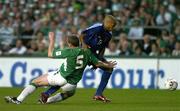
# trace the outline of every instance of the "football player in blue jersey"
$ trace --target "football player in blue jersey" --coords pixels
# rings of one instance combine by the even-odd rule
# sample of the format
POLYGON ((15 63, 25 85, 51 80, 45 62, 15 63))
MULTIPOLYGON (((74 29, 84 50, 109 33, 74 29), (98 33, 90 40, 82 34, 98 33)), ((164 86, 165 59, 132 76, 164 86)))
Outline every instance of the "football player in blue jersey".
MULTIPOLYGON (((103 23, 97 23, 91 26, 83 31, 80 37, 82 44, 84 48, 90 48, 90 49, 97 58, 105 62, 109 62, 104 58, 104 53, 106 46, 107 48, 110 40, 111 40, 112 36, 111 32, 114 28, 116 25, 116 19, 112 16, 110 15, 106 15, 104 20, 103 23)), ((103 92, 107 84, 111 74, 113 70, 114 69, 109 70, 102 68, 103 72, 100 83, 96 92, 93 98, 95 100, 99 100, 105 102, 109 102, 111 101, 104 96, 103 97, 103 92)))
MULTIPOLYGON (((80 40, 83 48, 90 48, 90 49, 95 56, 100 60, 104 62, 108 62, 104 57, 104 53, 106 46, 107 48, 110 40, 111 40, 112 36, 111 32, 114 28, 116 25, 116 18, 111 15, 106 15, 104 19, 103 23, 97 23, 91 26, 83 31, 82 32, 80 36, 80 40)), ((93 98, 95 100, 97 100, 105 102, 110 102, 110 100, 106 98, 103 94, 103 92, 107 84, 113 70, 114 69, 108 70, 110 69, 100 68, 104 71, 103 72, 100 83, 95 94, 93 98)), ((58 86, 53 86, 45 92, 41 93, 41 96, 40 101, 44 103, 46 103, 47 100, 50 95, 57 91, 60 87, 58 86)), ((91 65, 93 65, 92 63, 91 65)))

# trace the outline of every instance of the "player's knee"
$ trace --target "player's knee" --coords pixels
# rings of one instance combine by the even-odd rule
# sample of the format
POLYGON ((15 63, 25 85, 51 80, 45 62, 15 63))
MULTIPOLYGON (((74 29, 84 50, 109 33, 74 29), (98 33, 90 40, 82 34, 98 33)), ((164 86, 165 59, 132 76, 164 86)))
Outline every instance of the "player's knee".
POLYGON ((34 79, 33 79, 30 84, 31 85, 38 87, 39 85, 39 84, 38 80, 34 79))
POLYGON ((37 82, 34 78, 31 82, 32 84, 36 84, 37 82))
POLYGON ((30 83, 30 85, 37 87, 38 87, 38 86, 34 80, 33 79, 30 83))

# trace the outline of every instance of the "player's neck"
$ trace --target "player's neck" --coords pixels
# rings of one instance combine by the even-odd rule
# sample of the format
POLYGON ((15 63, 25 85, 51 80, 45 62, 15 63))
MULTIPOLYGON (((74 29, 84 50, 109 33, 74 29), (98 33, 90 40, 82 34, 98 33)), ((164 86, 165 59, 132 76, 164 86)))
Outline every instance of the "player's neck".
POLYGON ((75 46, 71 46, 73 45, 69 46, 71 48, 78 48, 75 46))

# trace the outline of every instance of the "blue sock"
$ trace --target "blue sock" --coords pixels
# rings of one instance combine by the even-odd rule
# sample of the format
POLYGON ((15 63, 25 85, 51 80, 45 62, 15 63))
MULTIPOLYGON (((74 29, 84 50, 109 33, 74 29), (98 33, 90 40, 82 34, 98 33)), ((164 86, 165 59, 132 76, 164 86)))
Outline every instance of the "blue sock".
POLYGON ((60 89, 60 86, 53 86, 51 87, 46 91, 44 93, 50 96, 51 95, 56 92, 56 91, 60 89))
POLYGON ((95 95, 102 95, 103 92, 106 86, 111 75, 111 73, 106 71, 104 71, 102 75, 101 80, 95 95))

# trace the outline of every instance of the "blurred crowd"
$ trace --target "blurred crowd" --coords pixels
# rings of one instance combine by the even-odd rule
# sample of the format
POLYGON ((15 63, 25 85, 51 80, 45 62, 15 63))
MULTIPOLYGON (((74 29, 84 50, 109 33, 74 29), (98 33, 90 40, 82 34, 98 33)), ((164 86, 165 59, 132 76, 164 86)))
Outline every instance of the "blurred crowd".
POLYGON ((180 9, 178 8, 180 5, 180 0, 0 0, 0 55, 26 55, 45 56, 47 55, 48 37, 48 32, 51 31, 55 32, 56 38, 56 42, 55 44, 57 48, 62 48, 66 47, 66 38, 68 34, 80 34, 82 30, 97 22, 102 22, 105 15, 107 14, 111 14, 117 18, 118 24, 115 29, 112 33, 113 37, 109 44, 109 47, 105 51, 106 56, 166 56, 180 56, 180 9))

